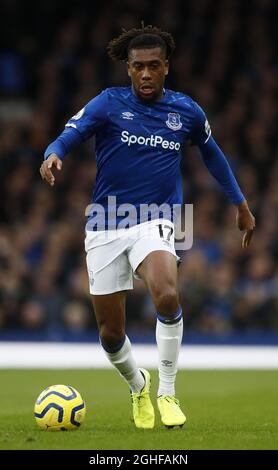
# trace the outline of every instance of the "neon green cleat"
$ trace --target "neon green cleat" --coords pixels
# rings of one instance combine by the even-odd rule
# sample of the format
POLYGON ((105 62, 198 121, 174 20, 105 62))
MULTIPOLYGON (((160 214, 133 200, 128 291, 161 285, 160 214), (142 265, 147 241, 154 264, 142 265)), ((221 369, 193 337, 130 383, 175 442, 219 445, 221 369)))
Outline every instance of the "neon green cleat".
POLYGON ((178 426, 182 427, 186 421, 186 417, 180 408, 179 400, 173 396, 167 395, 163 395, 157 398, 157 402, 161 417, 161 421, 165 426, 170 427, 178 426))
POLYGON ((151 380, 149 372, 147 370, 140 368, 139 370, 143 375, 145 379, 145 385, 142 391, 138 393, 131 393, 132 402, 133 408, 133 416, 135 425, 137 428, 150 429, 154 427, 155 418, 154 409, 150 399, 149 393, 150 393, 151 380))

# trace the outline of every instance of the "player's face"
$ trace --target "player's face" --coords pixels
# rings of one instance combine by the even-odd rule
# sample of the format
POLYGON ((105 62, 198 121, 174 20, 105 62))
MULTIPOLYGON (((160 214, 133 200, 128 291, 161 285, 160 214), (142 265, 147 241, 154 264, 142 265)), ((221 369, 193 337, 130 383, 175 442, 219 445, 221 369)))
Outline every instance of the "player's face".
POLYGON ((128 68, 128 74, 131 78, 132 86, 136 95, 144 102, 151 102, 157 100, 162 96, 165 77, 168 74, 169 66, 168 60, 165 59, 165 53, 159 46, 151 49, 132 49, 130 52, 127 64, 128 68))

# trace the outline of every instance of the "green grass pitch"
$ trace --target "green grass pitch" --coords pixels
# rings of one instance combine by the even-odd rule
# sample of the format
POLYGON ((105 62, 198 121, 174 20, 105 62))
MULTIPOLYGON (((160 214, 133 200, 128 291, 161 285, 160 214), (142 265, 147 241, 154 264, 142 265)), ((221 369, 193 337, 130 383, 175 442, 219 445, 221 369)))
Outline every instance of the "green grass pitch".
POLYGON ((131 406, 128 388, 123 382, 117 372, 112 370, 0 370, 0 449, 106 449, 158 450, 179 449, 187 450, 196 449, 278 449, 278 417, 277 408, 278 386, 278 371, 179 371, 177 382, 177 395, 187 416, 187 422, 182 429, 178 428, 169 430, 161 426, 155 400, 155 393, 157 386, 157 371, 151 371, 152 379, 152 392, 156 413, 156 424, 153 430, 137 430, 131 421, 131 406), (38 429, 33 416, 34 402, 41 391, 48 386, 61 383, 75 387, 85 399, 87 407, 87 415, 85 421, 77 431, 69 432, 48 432, 38 429))

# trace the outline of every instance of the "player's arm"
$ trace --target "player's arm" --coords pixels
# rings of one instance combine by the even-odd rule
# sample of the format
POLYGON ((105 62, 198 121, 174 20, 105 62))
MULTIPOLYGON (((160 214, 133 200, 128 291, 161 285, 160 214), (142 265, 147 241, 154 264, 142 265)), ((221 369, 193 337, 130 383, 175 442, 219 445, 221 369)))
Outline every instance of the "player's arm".
POLYGON ((194 102, 195 112, 195 118, 190 137, 192 143, 198 146, 203 160, 208 170, 221 186, 224 192, 233 204, 237 207, 236 220, 238 228, 242 231, 244 231, 242 242, 242 247, 244 248, 249 246, 255 226, 255 219, 248 206, 246 199, 242 193, 228 162, 224 154, 211 135, 211 130, 203 110, 194 102))
POLYGON ((65 155, 76 148, 81 144, 83 140, 81 134, 75 129, 71 127, 66 127, 62 134, 53 142, 48 146, 45 152, 44 156, 44 160, 40 168, 40 171, 42 179, 52 186, 54 185, 55 179, 53 172, 53 168, 60 170, 62 169, 62 161, 65 155))
POLYGON ((53 142, 48 146, 44 154, 44 160, 40 168, 40 172, 43 179, 53 187, 55 180, 53 173, 53 168, 60 170, 62 169, 62 161, 65 155, 77 148, 86 140, 94 135, 97 130, 107 122, 107 111, 108 107, 107 102, 107 92, 106 90, 94 98, 82 109, 68 121, 62 134, 53 142))

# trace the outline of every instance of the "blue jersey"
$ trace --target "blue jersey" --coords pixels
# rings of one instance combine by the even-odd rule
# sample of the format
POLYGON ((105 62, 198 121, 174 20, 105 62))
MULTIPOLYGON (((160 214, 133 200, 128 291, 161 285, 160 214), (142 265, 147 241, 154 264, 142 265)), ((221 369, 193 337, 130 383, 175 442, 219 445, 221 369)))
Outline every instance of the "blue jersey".
POLYGON ((162 98, 152 103, 142 102, 133 92, 131 87, 116 87, 107 89, 90 101, 85 107, 69 120, 64 131, 45 151, 45 159, 53 152, 61 158, 90 137, 95 136, 97 174, 91 207, 88 214, 87 230, 98 230, 118 227, 128 211, 129 219, 134 224, 155 218, 163 217, 173 220, 173 211, 160 211, 161 206, 173 207, 182 203, 182 181, 180 167, 182 145, 187 141, 198 146, 203 160, 209 171, 220 184, 225 193, 235 205, 241 203, 244 198, 225 156, 212 137, 210 127, 203 111, 189 96, 170 90, 164 90, 162 98), (147 207, 154 206, 158 208, 156 215, 141 211, 143 206, 147 207), (131 214, 131 208, 136 211, 131 214))
MULTIPOLYGON (((165 89, 162 98, 150 104, 144 103, 135 95, 130 87, 116 87, 107 89, 93 99, 78 113, 69 120, 65 127, 71 127, 77 130, 85 140, 95 135, 95 143, 97 170, 96 181, 93 196, 93 203, 102 205, 108 214, 108 196, 116 196, 116 206, 131 204, 139 211, 140 204, 174 205, 182 203, 182 182, 180 169, 181 151, 182 145, 188 140, 197 145, 203 144, 209 139, 210 129, 204 113, 200 107, 189 97, 181 93, 165 89)), ((95 216, 92 211, 89 216, 89 220, 95 216)))

